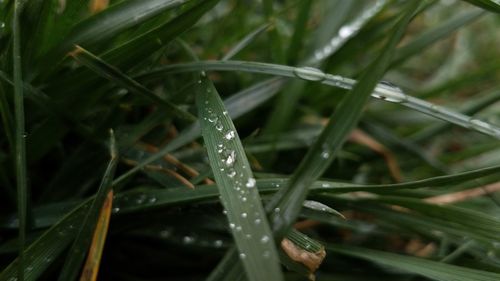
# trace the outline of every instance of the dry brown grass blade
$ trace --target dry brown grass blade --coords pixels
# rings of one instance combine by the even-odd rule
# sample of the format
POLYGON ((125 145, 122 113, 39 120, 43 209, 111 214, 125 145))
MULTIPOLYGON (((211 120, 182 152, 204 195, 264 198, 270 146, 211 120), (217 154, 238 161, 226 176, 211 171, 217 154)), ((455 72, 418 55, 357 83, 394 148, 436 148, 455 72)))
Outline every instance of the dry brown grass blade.
MULTIPOLYGON (((144 169, 152 171, 155 171, 162 172, 173 177, 190 189, 194 189, 195 188, 193 184, 188 180, 184 177, 178 173, 170 169, 165 168, 157 165, 146 165, 145 167, 144 165, 144 169)), ((124 157, 123 162, 126 164, 132 166, 137 166, 139 163, 137 161, 130 159, 125 159, 124 157)))
MULTIPOLYGON (((166 154, 163 158, 165 161, 175 166, 191 178, 199 176, 199 172, 197 171, 193 168, 188 165, 183 163, 176 158, 170 154, 166 154)), ((139 143, 140 148, 150 153, 155 153, 159 151, 158 147, 145 143, 139 143)), ((214 184, 214 182, 207 178, 203 180, 207 184, 214 184)))
POLYGON ((113 190, 110 190, 108 193, 100 212, 90 247, 89 252, 79 281, 96 281, 98 272, 104 246, 107 235, 112 207, 113 195, 113 190))
POLYGON ((479 187, 472 189, 452 193, 431 197, 424 200, 429 203, 440 204, 448 204, 465 201, 474 198, 489 194, 500 191, 500 181, 495 183, 479 187))
POLYGON ((305 250, 301 248, 296 245, 289 239, 286 238, 281 241, 281 247, 286 254, 293 260, 297 262, 302 264, 308 268, 310 272, 309 279, 311 280, 315 280, 314 272, 317 270, 326 256, 326 252, 323 247, 320 251, 314 253, 305 250))
POLYGON ((109 4, 109 0, 90 0, 89 7, 91 14, 95 14, 100 12, 107 8, 109 4))
POLYGON ((391 175, 396 182, 402 182, 402 174, 396 159, 392 152, 383 145, 373 138, 359 129, 354 129, 348 139, 354 142, 365 146, 384 157, 391 175))

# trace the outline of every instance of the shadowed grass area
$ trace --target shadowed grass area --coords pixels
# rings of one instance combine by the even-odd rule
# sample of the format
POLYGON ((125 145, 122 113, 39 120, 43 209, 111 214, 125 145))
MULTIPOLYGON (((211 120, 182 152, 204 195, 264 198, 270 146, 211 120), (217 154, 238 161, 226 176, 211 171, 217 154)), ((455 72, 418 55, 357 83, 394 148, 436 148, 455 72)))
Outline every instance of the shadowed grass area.
POLYGON ((500 174, 500 129, 498 36, 500 4, 493 0, 408 1, 380 0, 375 1, 309 0, 277 1, 195 0, 117 0, 33 1, 5 0, 0 2, 0 281, 41 280, 250 280, 458 280, 487 281, 500 280, 500 174))

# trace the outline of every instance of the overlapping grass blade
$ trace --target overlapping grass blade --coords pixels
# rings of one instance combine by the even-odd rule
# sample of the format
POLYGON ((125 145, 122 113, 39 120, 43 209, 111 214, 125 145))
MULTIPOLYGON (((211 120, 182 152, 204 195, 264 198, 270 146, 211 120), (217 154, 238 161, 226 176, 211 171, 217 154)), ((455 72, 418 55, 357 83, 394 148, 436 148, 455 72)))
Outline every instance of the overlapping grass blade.
POLYGON ((392 54, 393 50, 403 35, 407 25, 412 17, 418 4, 412 3, 405 12, 401 20, 397 25, 392 36, 380 55, 367 69, 353 89, 351 94, 346 97, 337 108, 323 131, 301 162, 288 183, 285 188, 280 189, 267 208, 274 211, 271 215, 271 220, 275 234, 280 238, 284 236, 288 231, 291 225, 297 218, 301 206, 307 195, 308 187, 318 178, 319 178, 336 156, 337 153, 350 132, 356 125, 362 114, 363 107, 375 87, 385 72, 392 54))
POLYGON ((19 257, 18 278, 23 281, 24 277, 25 257, 24 250, 26 241, 26 237, 28 218, 28 187, 27 176, 26 149, 25 121, 24 100, 21 53, 21 34, 20 17, 23 7, 22 1, 14 1, 14 12, 12 26, 13 41, 12 44, 13 66, 14 86, 14 101, 15 131, 14 140, 15 146, 13 150, 15 154, 13 158, 15 163, 17 194, 17 210, 19 221, 19 245, 19 257))
POLYGON ((188 0, 149 0, 145 1, 141 0, 133 0, 118 3, 110 7, 101 13, 99 13, 77 24, 67 36, 44 57, 40 65, 41 69, 51 66, 55 66, 54 61, 58 61, 77 44, 88 48, 89 47, 105 40, 108 40, 122 31, 147 20, 166 10, 171 9, 180 5, 188 0))
POLYGON ((31 257, 25 261, 24 267, 20 266, 19 257, 8 265, 0 274, 0 280, 3 281, 17 280, 17 272, 20 268, 24 268, 24 281, 31 281, 39 280, 39 278, 45 271, 66 248, 71 242, 76 234, 82 219, 89 209, 90 203, 89 199, 65 215, 62 219, 43 234, 24 251, 24 257, 31 257))
POLYGON ((259 194, 255 186, 255 181, 243 148, 235 128, 225 109, 222 101, 218 95, 216 89, 203 74, 200 79, 197 91, 197 105, 199 113, 202 133, 208 153, 212 170, 218 185, 221 201, 226 211, 232 233, 239 252, 240 257, 249 280, 283 280, 276 249, 272 240, 272 234, 263 209, 259 194))
MULTIPOLYGON (((326 85, 347 89, 352 89, 357 82, 356 80, 335 75, 327 74, 317 69, 308 67, 292 67, 288 66, 264 63, 239 61, 204 61, 198 62, 166 66, 141 75, 137 79, 152 80, 158 79, 163 75, 169 73, 176 73, 205 70, 234 71, 243 71, 247 72, 268 74, 319 82, 326 85)), ((436 118, 473 130, 489 135, 495 138, 500 138, 500 128, 484 121, 473 118, 459 113, 442 106, 438 106, 432 103, 407 95, 399 88, 395 86, 379 83, 371 95, 376 98, 385 101, 399 104, 436 118)))
MULTIPOLYGON (((283 78, 273 78, 254 85, 246 89, 245 89, 230 97, 225 102, 225 106, 228 112, 229 117, 235 119, 252 110, 261 104, 273 97, 285 82, 283 78)), ((200 136, 200 126, 198 121, 186 129, 175 139, 170 143, 163 147, 157 152, 150 157, 140 162, 136 166, 117 178, 113 183, 116 184, 123 181, 140 170, 147 165, 161 158, 166 154, 187 144, 200 136)))
POLYGON ((498 0, 463 0, 472 4, 485 9, 496 13, 500 13, 500 2, 499 4, 498 0))
POLYGON ((112 182, 118 160, 118 158, 113 131, 111 131, 110 146, 110 154, 111 158, 105 172, 99 188, 95 197, 92 201, 89 210, 83 219, 77 235, 73 244, 69 251, 69 257, 66 259, 58 280, 65 281, 75 280, 79 274, 84 259, 91 241, 91 237, 96 225, 99 214, 107 195, 112 187, 112 182))
POLYGON ((447 264, 419 258, 389 253, 381 251, 367 249, 348 246, 330 244, 326 246, 329 251, 338 253, 347 256, 355 257, 366 260, 386 266, 392 267, 435 280, 444 281, 492 281, 500 279, 500 274, 457 266, 447 264))
POLYGON ((97 279, 97 275, 99 268, 105 241, 107 236, 112 207, 113 195, 113 191, 109 190, 103 205, 100 211, 89 252, 89 253, 81 274, 80 281, 94 281, 97 279))
POLYGON ((196 119, 193 115, 186 111, 181 109, 170 101, 161 98, 153 92, 113 66, 81 47, 76 45, 76 49, 70 54, 74 59, 86 66, 99 75, 121 86, 130 91, 144 96, 161 107, 168 112, 187 120, 193 121, 196 119))

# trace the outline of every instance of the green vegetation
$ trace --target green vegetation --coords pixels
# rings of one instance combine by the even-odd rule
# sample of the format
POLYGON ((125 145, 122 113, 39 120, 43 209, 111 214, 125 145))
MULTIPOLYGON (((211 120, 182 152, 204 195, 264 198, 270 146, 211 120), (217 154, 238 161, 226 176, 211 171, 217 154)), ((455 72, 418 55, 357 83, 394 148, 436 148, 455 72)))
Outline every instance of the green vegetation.
POLYGON ((500 3, 495 0, 405 0, 325 0, 251 1, 217 0, 0 0, 0 281, 41 280, 191 280, 228 281, 321 280, 325 281, 384 280, 500 281, 500 51, 500 3))

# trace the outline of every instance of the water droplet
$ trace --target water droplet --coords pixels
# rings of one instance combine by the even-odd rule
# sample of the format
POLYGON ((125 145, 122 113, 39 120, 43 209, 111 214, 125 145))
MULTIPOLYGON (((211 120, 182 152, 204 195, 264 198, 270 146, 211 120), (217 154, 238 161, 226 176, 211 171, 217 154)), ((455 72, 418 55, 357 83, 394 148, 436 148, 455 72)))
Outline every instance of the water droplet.
POLYGON ((246 213, 242 213, 241 216, 243 218, 247 218, 248 214, 246 213))
POLYGON ((227 116, 226 115, 229 113, 227 111, 223 111, 223 115, 227 116))
POLYGON ((233 178, 235 175, 236 177, 236 170, 232 168, 228 171, 228 174, 227 172, 228 177, 233 178))
POLYGON ((208 117, 208 121, 211 123, 217 122, 218 121, 218 117, 215 115, 211 115, 208 117))
POLYGON ((30 265, 26 267, 26 271, 30 272, 31 271, 33 270, 33 266, 31 265, 30 265))
POLYGON ((139 204, 143 204, 145 201, 147 197, 145 194, 140 194, 137 198, 135 202, 135 203, 139 204))
POLYGON ((339 32, 339 36, 345 38, 349 37, 355 30, 352 27, 348 26, 344 26, 340 28, 339 32))
POLYGON ((217 248, 221 248, 223 245, 223 241, 221 240, 215 240, 214 242, 214 246, 217 248))
POLYGON ((221 122, 217 122, 217 124, 215 126, 216 130, 221 131, 222 131, 223 127, 222 123, 221 122))
POLYGON ((184 236, 183 239, 183 243, 186 244, 191 244, 196 240, 192 237, 190 236, 184 236))
POLYGON ((274 211, 275 213, 279 213, 280 212, 280 208, 275 208, 274 211))
POLYGON ((229 167, 233 166, 236 160, 236 158, 235 151, 230 151, 228 156, 227 157, 224 161, 225 165, 229 167))
POLYGON ((244 253, 240 253, 239 255, 240 259, 245 259, 246 258, 246 254, 244 253))
POLYGON ((238 226, 234 229, 238 232, 242 230, 242 227, 240 226, 238 226))
POLYGON ((152 197, 148 199, 148 203, 152 204, 156 202, 157 200, 157 198, 156 197, 152 197))
POLYGON ((246 203, 247 199, 246 197, 242 197, 241 199, 244 203, 245 201, 246 203))
POLYGON ((165 230, 160 231, 160 237, 164 238, 168 238, 171 234, 171 231, 169 229, 165 229, 165 230))
POLYGON ((321 157, 324 159, 328 159, 328 158, 330 155, 329 151, 325 151, 327 150, 323 151, 322 150, 321 157))
POLYGON ((270 258, 270 251, 267 250, 263 252, 262 256, 267 259, 268 258, 270 258))
POLYGON ((316 68, 310 67, 298 67, 293 70, 294 74, 298 77, 305 80, 312 81, 321 81, 325 79, 326 77, 325 73, 324 73, 320 70, 316 68))
POLYGON ((264 244, 268 242, 270 240, 269 236, 265 235, 261 238, 260 242, 264 244))
POLYGON ((203 82, 200 80, 198 80, 197 83, 200 84, 203 82))
POLYGON ((251 239, 252 237, 252 235, 251 234, 247 234, 245 235, 246 239, 251 239))
POLYGON ((234 223, 230 223, 229 225, 231 229, 234 229, 235 228, 235 224, 234 223))
POLYGON ((331 186, 327 183, 323 183, 321 186, 325 188, 328 187, 329 187, 331 186))
POLYGON ((232 131, 227 132, 225 136, 224 136, 226 140, 231 140, 235 138, 235 132, 231 130, 232 131))
POLYGON ((261 223, 261 219, 255 219, 254 223, 257 225, 259 225, 261 223))
POLYGON ((246 184, 244 185, 248 188, 252 188, 255 187, 256 183, 256 180, 254 178, 250 177, 249 177, 246 184))
POLYGON ((227 215, 228 211, 227 213, 227 210, 224 209, 222 213, 225 215, 227 215))

